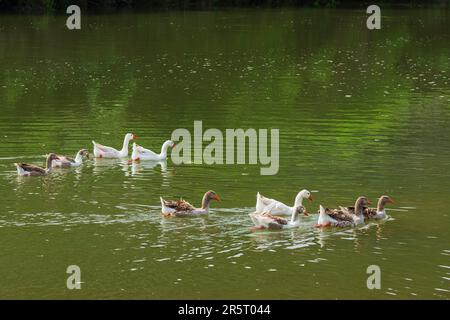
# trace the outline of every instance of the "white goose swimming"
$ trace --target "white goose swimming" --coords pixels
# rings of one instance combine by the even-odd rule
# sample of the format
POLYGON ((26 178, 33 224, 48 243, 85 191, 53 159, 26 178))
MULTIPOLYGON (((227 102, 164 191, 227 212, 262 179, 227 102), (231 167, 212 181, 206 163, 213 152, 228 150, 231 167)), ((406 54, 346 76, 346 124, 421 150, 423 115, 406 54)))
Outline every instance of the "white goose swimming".
POLYGON ((53 160, 52 163, 52 167, 55 168, 60 168, 77 167, 81 165, 84 157, 89 158, 89 154, 88 150, 84 149, 80 149, 82 150, 79 150, 74 159, 70 158, 70 157, 58 155, 58 158, 53 160))
POLYGON ((94 146, 94 156, 97 158, 113 158, 117 159, 120 158, 124 158, 128 156, 128 146, 130 141, 132 140, 136 140, 137 138, 138 137, 131 133, 127 133, 125 136, 122 149, 120 151, 114 148, 105 146, 102 145, 93 141, 92 142, 94 146))
POLYGON ((292 207, 288 206, 285 204, 279 201, 265 197, 258 192, 257 194, 256 211, 258 213, 264 213, 262 212, 269 213, 275 215, 292 215, 293 209, 295 207, 303 206, 303 199, 305 198, 309 200, 309 201, 313 201, 313 197, 309 191, 303 188, 297 195, 295 199, 294 206, 292 207))
POLYGON ((132 160, 133 161, 148 160, 157 161, 166 160, 167 158, 167 152, 169 147, 175 148, 175 144, 172 140, 168 140, 166 141, 165 141, 161 148, 161 152, 162 153, 158 154, 148 149, 143 148, 143 147, 138 145, 135 143, 133 143, 132 160))
POLYGON ((250 217, 255 226, 252 230, 269 229, 275 230, 284 229, 288 229, 298 227, 300 223, 299 218, 301 214, 308 216, 305 208, 301 205, 292 208, 291 217, 290 221, 281 217, 275 216, 269 213, 265 212, 264 213, 254 212, 249 214, 250 217))

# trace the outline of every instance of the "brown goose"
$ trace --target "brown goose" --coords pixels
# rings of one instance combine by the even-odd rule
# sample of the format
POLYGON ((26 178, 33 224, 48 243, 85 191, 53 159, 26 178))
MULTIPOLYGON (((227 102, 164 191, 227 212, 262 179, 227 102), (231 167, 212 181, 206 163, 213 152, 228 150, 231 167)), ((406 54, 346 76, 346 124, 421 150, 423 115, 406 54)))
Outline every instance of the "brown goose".
POLYGON ((46 175, 50 173, 52 169, 52 162, 53 160, 57 160, 59 159, 57 155, 53 153, 52 153, 47 156, 46 160, 46 164, 45 168, 40 167, 35 165, 23 163, 15 163, 15 164, 17 168, 18 175, 23 176, 41 176, 46 175))
MULTIPOLYGON (((364 208, 363 213, 365 218, 372 219, 382 219, 386 218, 385 207, 385 205, 389 203, 394 204, 395 202, 393 199, 386 195, 384 195, 379 198, 376 208, 370 207, 368 207, 364 208)), ((354 214, 355 207, 341 207, 341 210, 345 211, 349 213, 354 214)))
POLYGON ((202 204, 201 208, 196 208, 188 202, 182 199, 178 200, 165 200, 161 197, 160 197, 162 209, 162 214, 165 216, 196 216, 208 214, 210 201, 213 200, 220 201, 220 197, 213 191, 210 190, 205 193, 202 200, 202 204))
POLYGON ((317 227, 326 227, 330 226, 343 227, 353 226, 364 223, 364 213, 363 215, 364 208, 371 204, 370 200, 363 196, 359 196, 354 205, 355 211, 351 212, 348 210, 343 210, 342 208, 330 210, 330 209, 320 206, 319 218, 318 219, 317 227))

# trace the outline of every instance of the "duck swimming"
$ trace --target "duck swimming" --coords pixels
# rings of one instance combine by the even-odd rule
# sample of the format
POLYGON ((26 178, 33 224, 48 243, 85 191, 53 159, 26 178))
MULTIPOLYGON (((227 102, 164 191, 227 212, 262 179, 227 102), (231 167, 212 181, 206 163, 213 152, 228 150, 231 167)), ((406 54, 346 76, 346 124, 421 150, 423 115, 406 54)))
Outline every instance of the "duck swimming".
POLYGON ((52 167, 54 168, 58 167, 61 168, 76 167, 81 165, 84 157, 89 158, 89 153, 87 149, 82 149, 80 150, 79 150, 74 159, 70 158, 70 157, 58 155, 58 159, 53 160, 52 163, 52 167))
POLYGON ((343 210, 342 208, 336 209, 331 210, 320 205, 319 215, 318 222, 316 227, 327 227, 331 226, 338 227, 349 227, 358 225, 364 223, 364 208, 371 204, 370 200, 369 200, 364 196, 360 196, 356 201, 354 206, 355 210, 351 212, 347 210, 343 210))
POLYGON ((53 160, 57 160, 59 159, 57 155, 53 153, 52 153, 47 156, 45 168, 43 168, 39 166, 34 165, 25 163, 15 163, 16 169, 17 167, 17 172, 19 176, 43 176, 48 174, 51 173, 52 169, 52 162, 53 160))
POLYGON ((214 191, 210 190, 205 193, 202 200, 202 204, 201 208, 196 208, 192 205, 186 201, 181 199, 179 200, 164 200, 161 196, 160 199, 162 208, 161 210, 163 215, 169 217, 178 216, 176 217, 195 216, 199 216, 208 214, 210 202, 212 200, 220 201, 220 198, 214 191))
POLYGON ((297 195, 295 199, 293 207, 288 206, 282 202, 262 196, 259 192, 257 193, 256 212, 261 213, 266 212, 264 213, 269 213, 275 215, 292 215, 293 209, 296 207, 303 206, 303 199, 308 199, 309 201, 313 201, 313 197, 309 191, 303 188, 297 195))

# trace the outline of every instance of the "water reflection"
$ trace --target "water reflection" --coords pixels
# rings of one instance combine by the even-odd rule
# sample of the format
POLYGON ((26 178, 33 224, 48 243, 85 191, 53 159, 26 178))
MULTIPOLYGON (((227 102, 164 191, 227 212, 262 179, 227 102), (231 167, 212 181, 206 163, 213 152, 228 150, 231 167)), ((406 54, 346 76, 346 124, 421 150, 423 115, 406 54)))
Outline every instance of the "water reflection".
POLYGON ((128 170, 128 160, 124 159, 120 159, 98 158, 94 158, 93 162, 94 166, 93 173, 98 174, 100 174, 106 171, 115 170, 117 170, 118 165, 120 167, 122 171, 127 172, 128 170))
POLYGON ((158 167, 160 167, 160 170, 163 176, 167 178, 169 175, 165 174, 167 173, 167 160, 163 160, 165 161, 147 161, 133 162, 131 166, 131 170, 132 176, 135 176, 143 173, 143 171, 148 170, 153 170, 158 167))

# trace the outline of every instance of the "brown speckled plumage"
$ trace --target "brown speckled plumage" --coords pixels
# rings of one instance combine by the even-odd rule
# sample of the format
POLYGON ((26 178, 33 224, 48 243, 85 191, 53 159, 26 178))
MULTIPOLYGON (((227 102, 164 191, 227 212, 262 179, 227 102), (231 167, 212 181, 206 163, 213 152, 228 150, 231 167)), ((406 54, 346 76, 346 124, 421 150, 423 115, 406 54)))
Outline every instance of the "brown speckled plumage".
POLYGON ((193 210, 196 208, 188 202, 184 200, 180 199, 181 200, 164 200, 165 205, 168 207, 173 209, 177 211, 188 211, 193 210))
POLYGON ((287 225, 289 221, 281 217, 272 215, 272 214, 266 212, 261 214, 264 216, 273 219, 275 223, 282 225, 287 225))
POLYGON ((22 163, 16 163, 15 165, 20 168, 28 174, 26 175, 35 176, 39 176, 46 175, 51 172, 51 166, 52 162, 54 159, 58 159, 57 155, 52 153, 47 156, 45 164, 45 168, 40 167, 32 164, 22 163))
POLYGON ((188 202, 182 199, 178 200, 165 200, 161 198, 162 203, 167 209, 162 208, 163 215, 168 217, 175 216, 181 217, 192 216, 197 216, 208 213, 209 206, 210 200, 215 200, 220 201, 220 198, 214 191, 210 190, 205 193, 202 200, 202 204, 201 208, 196 208, 188 202), (173 210, 166 210, 171 209, 173 210))

